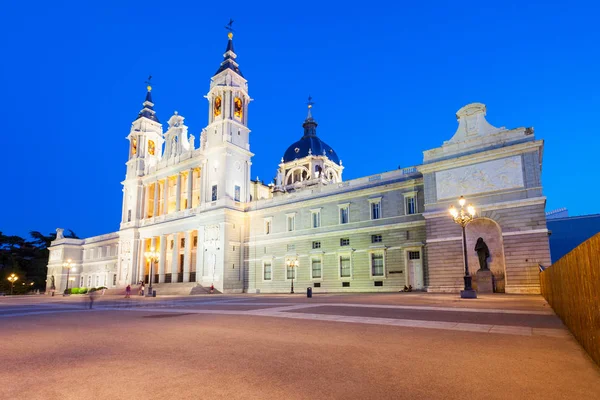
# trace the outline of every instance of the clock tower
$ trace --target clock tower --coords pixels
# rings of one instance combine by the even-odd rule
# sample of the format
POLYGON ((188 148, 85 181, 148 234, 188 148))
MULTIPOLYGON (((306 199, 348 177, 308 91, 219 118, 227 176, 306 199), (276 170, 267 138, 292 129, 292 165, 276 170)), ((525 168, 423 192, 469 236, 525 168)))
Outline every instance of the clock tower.
POLYGON ((210 89, 206 97, 209 103, 208 112, 208 124, 203 133, 203 141, 206 153, 206 165, 204 170, 206 174, 207 189, 204 194, 204 201, 209 203, 223 199, 230 199, 237 203, 249 202, 250 194, 249 188, 251 159, 253 155, 250 151, 248 121, 248 106, 251 99, 248 93, 248 85, 236 61, 237 56, 234 51, 233 42, 233 34, 230 30, 228 34, 228 42, 224 58, 219 68, 211 80, 210 89))

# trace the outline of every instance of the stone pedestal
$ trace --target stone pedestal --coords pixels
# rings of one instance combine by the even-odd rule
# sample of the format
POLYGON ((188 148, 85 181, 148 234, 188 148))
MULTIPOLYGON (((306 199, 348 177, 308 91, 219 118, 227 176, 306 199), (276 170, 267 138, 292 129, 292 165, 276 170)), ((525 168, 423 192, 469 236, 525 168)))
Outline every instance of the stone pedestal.
POLYGON ((489 269, 485 270, 479 269, 476 274, 477 292, 481 294, 493 293, 492 273, 489 269))

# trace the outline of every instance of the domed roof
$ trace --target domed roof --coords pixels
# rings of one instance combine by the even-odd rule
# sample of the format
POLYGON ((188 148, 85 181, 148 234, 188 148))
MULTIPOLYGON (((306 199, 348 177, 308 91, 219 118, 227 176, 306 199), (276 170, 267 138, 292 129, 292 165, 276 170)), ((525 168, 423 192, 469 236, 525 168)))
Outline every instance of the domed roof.
POLYGON ((310 96, 309 101, 308 115, 303 124, 304 134, 302 138, 288 147, 283 156, 283 162, 287 162, 302 158, 309 155, 320 156, 325 156, 333 162, 339 165, 339 158, 335 151, 321 139, 317 137, 316 132, 317 122, 312 118, 311 111, 312 104, 310 96))
POLYGON ((332 161, 337 164, 339 164, 339 158, 334 150, 328 145, 315 135, 316 136, 307 136, 305 135, 298 141, 289 146, 285 152, 283 158, 284 163, 305 157, 309 155, 322 156, 327 156, 332 161))

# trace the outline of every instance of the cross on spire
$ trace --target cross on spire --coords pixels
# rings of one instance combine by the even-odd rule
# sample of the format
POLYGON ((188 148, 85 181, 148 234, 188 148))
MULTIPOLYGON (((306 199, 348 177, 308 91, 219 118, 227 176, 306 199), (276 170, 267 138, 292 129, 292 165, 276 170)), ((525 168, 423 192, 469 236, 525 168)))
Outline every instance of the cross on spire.
POLYGON ((145 82, 146 85, 147 83, 147 89, 149 93, 152 89, 151 83, 152 77, 152 75, 149 75, 149 76, 145 82))

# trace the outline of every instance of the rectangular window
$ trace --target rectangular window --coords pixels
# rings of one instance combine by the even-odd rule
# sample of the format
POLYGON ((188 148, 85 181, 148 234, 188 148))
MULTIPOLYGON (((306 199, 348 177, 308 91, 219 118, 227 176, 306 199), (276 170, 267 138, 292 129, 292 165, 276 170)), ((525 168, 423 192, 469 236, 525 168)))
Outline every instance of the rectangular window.
POLYGON ((295 244, 288 244, 287 247, 287 251, 291 251, 295 250, 295 244))
POLYGON ((340 277, 345 278, 350 277, 351 275, 351 269, 350 256, 348 255, 343 255, 339 257, 340 273, 340 277))
POLYGON ((196 248, 198 243, 198 237, 196 236, 194 236, 193 241, 193 247, 196 248))
POLYGON ((236 185, 235 184, 234 193, 234 200, 237 202, 241 201, 240 200, 240 195, 241 191, 240 186, 236 185))
POLYGON ((408 254, 409 260, 416 260, 420 259, 420 252, 418 251, 409 251, 408 254))
POLYGON ((294 265, 291 264, 286 266, 286 275, 287 279, 295 279, 295 269, 294 265))
POLYGON ((312 211, 312 226, 313 228, 317 228, 321 226, 321 215, 320 211, 312 211))
POLYGON ((340 241, 340 246, 347 246, 351 243, 350 242, 349 238, 341 238, 340 241))
POLYGON ((371 204, 371 219, 373 220, 380 219, 381 217, 381 202, 374 202, 372 203, 371 204))
POLYGON ((295 230, 295 215, 287 215, 287 231, 290 232, 295 230))
POLYGON ((311 260, 312 268, 312 278, 314 279, 318 279, 322 277, 322 266, 321 259, 319 258, 315 258, 311 260))
POLYGON ((349 221, 349 207, 347 206, 345 206, 340 208, 340 224, 347 224, 349 221))
POLYGON ((406 214, 416 214, 417 210, 416 205, 416 198, 413 196, 406 198, 406 214))
POLYGON ((382 235, 378 234, 379 235, 371 235, 371 242, 374 243, 381 243, 382 241, 382 235))
POLYGON ((212 188, 212 195, 211 199, 213 199, 210 201, 216 201, 217 199, 217 185, 213 185, 212 188))
POLYGON ((383 276, 384 276, 384 257, 383 253, 372 253, 371 256, 371 260, 372 276, 376 277, 383 276))
POLYGON ((174 247, 174 240, 171 240, 170 243, 170 249, 172 250, 174 247))
POLYGON ((129 209, 128 211, 127 222, 130 222, 131 220, 131 210, 129 209))
MULTIPOLYGON (((117 282, 117 276, 115 273, 113 276, 113 286, 115 286, 117 282)), ((82 284, 83 286, 83 281, 82 284)))
POLYGON ((350 282, 342 282, 342 287, 350 287, 350 282))
POLYGON ((180 241, 180 248, 184 248, 185 246, 185 238, 181 238, 180 241))
POLYGON ((313 241, 312 244, 312 249, 320 249, 321 247, 321 242, 319 241, 313 241))
POLYGON ((272 280, 272 267, 271 262, 264 262, 263 267, 263 280, 268 281, 272 280))
POLYGON ((269 235, 271 232, 271 220, 265 220, 264 223, 264 233, 265 235, 269 235))

